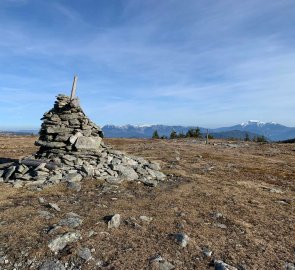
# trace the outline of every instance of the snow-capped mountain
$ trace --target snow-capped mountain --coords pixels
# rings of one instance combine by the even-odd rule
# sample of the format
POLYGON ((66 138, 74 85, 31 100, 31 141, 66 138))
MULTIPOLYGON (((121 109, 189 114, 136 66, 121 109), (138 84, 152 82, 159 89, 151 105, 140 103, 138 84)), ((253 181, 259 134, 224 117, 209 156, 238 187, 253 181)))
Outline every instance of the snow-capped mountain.
POLYGON ((287 127, 282 125, 275 122, 264 122, 256 120, 251 120, 241 124, 229 127, 218 128, 214 130, 217 132, 233 130, 236 130, 249 132, 261 135, 263 135, 273 141, 285 140, 295 138, 295 128, 293 127, 287 127))
MULTIPOLYGON (((232 126, 213 129, 209 129, 210 133, 217 138, 244 138, 246 133, 247 133, 252 137, 256 135, 263 135, 267 138, 273 141, 285 140, 295 138, 295 128, 291 127, 287 127, 274 122, 264 122, 256 120, 252 120, 236 125, 232 126)), ((102 129, 106 137, 143 138, 150 138, 155 130, 157 130, 160 136, 169 136, 172 130, 176 131, 177 133, 181 132, 185 133, 194 126, 178 126, 156 125, 129 125, 119 126, 109 125, 105 125, 102 129)), ((206 133, 206 128, 200 127, 202 133, 206 133)))

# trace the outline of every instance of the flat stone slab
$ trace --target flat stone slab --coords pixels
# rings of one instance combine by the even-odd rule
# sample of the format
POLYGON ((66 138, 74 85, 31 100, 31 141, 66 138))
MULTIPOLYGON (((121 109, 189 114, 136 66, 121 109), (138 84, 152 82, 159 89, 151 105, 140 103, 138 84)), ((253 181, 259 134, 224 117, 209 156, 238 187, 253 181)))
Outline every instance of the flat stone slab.
POLYGON ((83 137, 85 136, 77 138, 77 139, 75 143, 75 148, 78 150, 99 150, 100 146, 102 140, 101 137, 83 137))

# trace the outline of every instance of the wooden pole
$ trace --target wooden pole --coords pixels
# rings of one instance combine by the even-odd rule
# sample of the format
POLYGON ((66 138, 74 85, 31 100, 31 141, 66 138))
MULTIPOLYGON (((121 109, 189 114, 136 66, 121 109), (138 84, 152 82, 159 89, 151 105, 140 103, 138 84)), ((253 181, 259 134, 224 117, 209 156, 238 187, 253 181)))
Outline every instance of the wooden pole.
POLYGON ((206 144, 208 144, 209 134, 209 132, 207 128, 206 139, 206 144))
POLYGON ((73 100, 75 98, 76 94, 76 86, 78 77, 75 75, 74 78, 71 92, 71 96, 70 99, 73 100))

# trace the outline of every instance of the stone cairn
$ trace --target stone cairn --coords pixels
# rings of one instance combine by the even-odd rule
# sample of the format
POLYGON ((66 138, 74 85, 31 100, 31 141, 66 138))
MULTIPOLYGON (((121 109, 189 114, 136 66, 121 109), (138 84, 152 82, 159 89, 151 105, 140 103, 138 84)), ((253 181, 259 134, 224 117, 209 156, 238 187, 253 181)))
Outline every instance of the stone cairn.
POLYGON ((27 186, 33 186, 42 187, 63 182, 73 185, 85 178, 89 178, 102 179, 109 183, 114 184, 119 183, 124 180, 132 181, 136 180, 150 186, 156 186, 158 182, 164 180, 165 176, 160 170, 160 166, 155 162, 150 162, 140 157, 129 156, 119 151, 113 150, 110 146, 106 146, 102 141, 103 135, 101 129, 86 116, 79 104, 78 98, 74 98, 72 89, 72 96, 58 95, 53 108, 44 114, 39 139, 34 143, 40 147, 37 153, 14 162, 0 164, 0 182, 7 182, 12 184, 16 187, 27 186))

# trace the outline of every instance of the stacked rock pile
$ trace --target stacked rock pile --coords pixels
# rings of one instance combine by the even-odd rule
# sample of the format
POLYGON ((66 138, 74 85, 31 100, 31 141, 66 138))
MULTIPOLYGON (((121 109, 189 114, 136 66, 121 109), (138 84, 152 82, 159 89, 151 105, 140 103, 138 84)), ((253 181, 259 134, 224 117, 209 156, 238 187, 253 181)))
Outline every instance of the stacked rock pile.
POLYGON ((110 183, 118 183, 124 180, 137 180, 151 186, 156 186, 158 182, 165 179, 165 175, 160 171, 160 167, 157 163, 147 161, 143 158, 127 155, 122 152, 114 150, 110 147, 105 145, 102 140, 103 136, 101 129, 87 118, 79 104, 78 98, 72 99, 64 95, 58 95, 53 108, 44 114, 39 138, 35 144, 40 147, 38 152, 32 156, 26 157, 16 162, 0 164, 0 181, 12 183, 15 187, 26 186, 39 186, 41 187, 54 184, 61 182, 76 183, 87 177, 102 179, 110 183))

